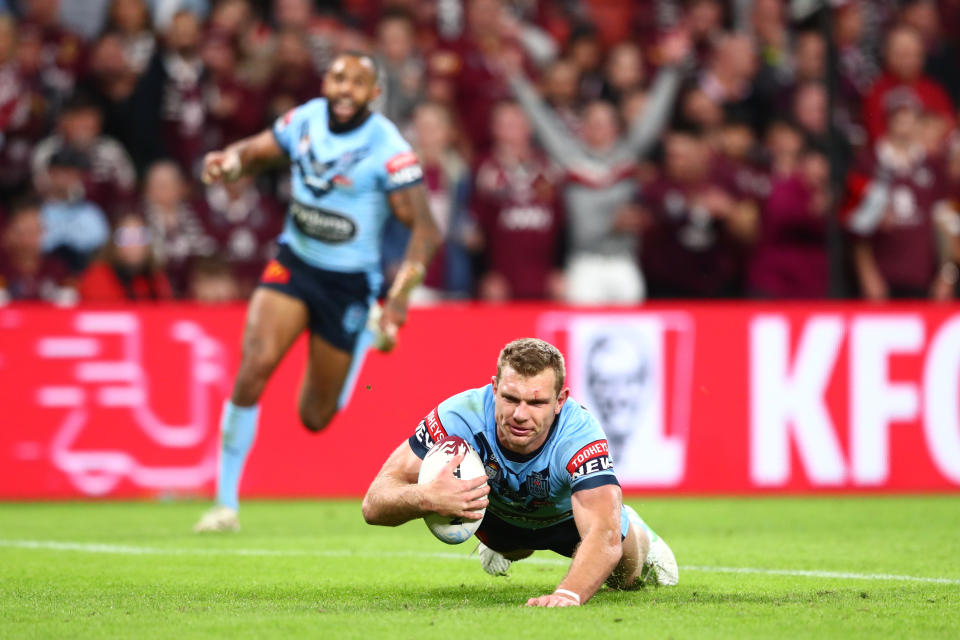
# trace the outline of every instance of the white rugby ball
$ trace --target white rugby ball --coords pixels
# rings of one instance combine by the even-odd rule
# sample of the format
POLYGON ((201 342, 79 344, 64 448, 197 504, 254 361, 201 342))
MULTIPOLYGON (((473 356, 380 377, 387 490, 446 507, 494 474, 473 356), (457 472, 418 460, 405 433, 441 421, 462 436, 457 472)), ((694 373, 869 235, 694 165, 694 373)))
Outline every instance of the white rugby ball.
MULTIPOLYGON (((461 437, 450 436, 438 442, 431 448, 423 459, 418 478, 418 484, 430 483, 452 459, 466 449, 466 455, 454 472, 458 478, 468 479, 486 475, 481 459, 474 449, 461 437)), ((473 520, 447 517, 432 513, 424 516, 424 520, 431 532, 440 540, 448 544, 459 544, 471 537, 479 527, 482 520, 473 520)), ((478 513, 486 513, 484 509, 478 513)))

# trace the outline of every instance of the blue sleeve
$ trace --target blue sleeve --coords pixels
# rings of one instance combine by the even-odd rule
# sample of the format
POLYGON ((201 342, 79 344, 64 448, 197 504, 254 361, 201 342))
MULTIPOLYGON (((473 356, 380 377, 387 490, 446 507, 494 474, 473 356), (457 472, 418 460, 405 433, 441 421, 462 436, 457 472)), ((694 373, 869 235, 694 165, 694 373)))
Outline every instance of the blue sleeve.
POLYGON ((402 136, 393 124, 386 121, 383 126, 381 137, 381 152, 378 160, 380 164, 379 169, 384 191, 388 193, 409 187, 422 182, 423 172, 418 158, 407 141, 402 136))
POLYGON ((272 131, 278 144, 289 157, 293 158, 296 147, 296 142, 304 122, 322 103, 319 99, 314 99, 290 110, 275 120, 272 131))
POLYGON ((476 389, 450 397, 432 410, 419 424, 415 432, 408 440, 410 447, 421 460, 435 443, 449 436, 457 436, 471 441, 474 426, 483 424, 483 405, 482 394, 478 394, 476 389))
POLYGON ((568 434, 562 446, 558 447, 559 462, 565 469, 572 493, 609 484, 620 485, 615 474, 607 440, 599 424, 594 417, 581 407, 575 403, 568 410, 566 430, 568 434))

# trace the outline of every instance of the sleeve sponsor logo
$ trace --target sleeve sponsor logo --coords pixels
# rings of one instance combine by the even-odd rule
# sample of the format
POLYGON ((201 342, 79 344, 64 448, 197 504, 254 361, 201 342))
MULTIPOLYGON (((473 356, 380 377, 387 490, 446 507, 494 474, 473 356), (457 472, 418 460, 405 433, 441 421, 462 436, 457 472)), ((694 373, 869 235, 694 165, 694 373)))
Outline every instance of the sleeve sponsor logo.
POLYGON ((386 168, 389 173, 394 173, 401 170, 418 164, 417 156, 411 151, 406 151, 392 156, 386 163, 386 168))
POLYGON ((394 156, 386 162, 387 176, 387 185, 389 189, 406 186, 414 183, 422 179, 423 175, 422 169, 414 152, 405 152, 394 156))
POLYGON ((426 424, 426 420, 422 420, 418 425, 414 435, 415 440, 426 450, 431 449, 435 443, 428 430, 426 424))
POLYGON ((574 479, 593 473, 610 470, 614 467, 609 454, 609 446, 607 440, 597 440, 580 449, 571 459, 566 468, 574 479))
POLYGON ((437 442, 447 437, 447 433, 444 428, 439 418, 438 411, 435 407, 425 419, 426 426, 433 441, 437 442))

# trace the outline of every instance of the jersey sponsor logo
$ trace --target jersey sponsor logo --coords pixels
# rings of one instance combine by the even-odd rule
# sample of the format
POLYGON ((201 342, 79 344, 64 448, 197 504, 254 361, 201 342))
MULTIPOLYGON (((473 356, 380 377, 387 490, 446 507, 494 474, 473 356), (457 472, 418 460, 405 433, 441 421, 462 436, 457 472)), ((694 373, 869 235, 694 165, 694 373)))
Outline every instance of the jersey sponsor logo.
POLYGON ((267 264, 261 276, 261 282, 266 283, 274 283, 285 284, 289 282, 290 278, 290 273, 288 269, 276 260, 274 259, 267 264))
POLYGON ((597 440, 581 448, 571 459, 566 467, 567 471, 572 474, 573 478, 577 478, 583 475, 612 468, 612 462, 609 456, 609 446, 607 440, 597 440))
POLYGON ((312 238, 329 243, 342 243, 353 239, 357 234, 358 228, 356 223, 348 217, 329 211, 304 205, 296 201, 292 201, 289 208, 290 215, 299 231, 312 238))
POLYGON ((426 425, 430 436, 435 443, 447 437, 447 434, 439 418, 438 411, 435 407, 425 419, 426 425))

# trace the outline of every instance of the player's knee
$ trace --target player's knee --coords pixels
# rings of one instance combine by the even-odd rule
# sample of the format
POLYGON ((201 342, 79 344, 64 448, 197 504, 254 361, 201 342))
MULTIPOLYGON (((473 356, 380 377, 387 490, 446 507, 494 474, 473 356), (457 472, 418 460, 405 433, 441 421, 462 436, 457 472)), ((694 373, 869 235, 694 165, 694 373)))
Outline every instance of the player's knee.
POLYGON ((302 404, 299 408, 300 419, 305 428, 310 432, 317 433, 325 429, 333 418, 337 411, 336 400, 332 402, 302 404))

